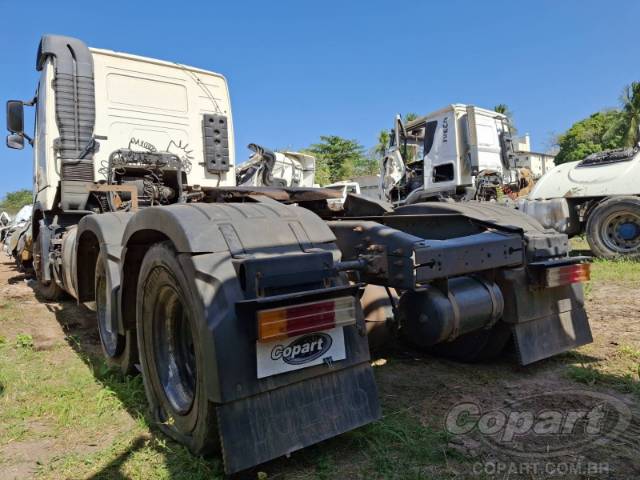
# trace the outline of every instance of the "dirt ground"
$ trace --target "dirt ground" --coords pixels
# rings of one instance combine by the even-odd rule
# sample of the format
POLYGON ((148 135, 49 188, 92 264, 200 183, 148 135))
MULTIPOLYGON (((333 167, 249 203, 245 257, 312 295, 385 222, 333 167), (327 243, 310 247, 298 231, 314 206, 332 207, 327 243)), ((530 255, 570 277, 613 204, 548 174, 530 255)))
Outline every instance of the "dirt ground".
MULTIPOLYGON (((510 356, 479 365, 468 365, 422 355, 400 347, 376 356, 374 364, 385 417, 379 426, 365 432, 388 439, 388 447, 351 437, 331 440, 291 458, 273 461, 242 476, 249 478, 549 478, 638 478, 640 474, 640 387, 637 380, 640 361, 640 285, 636 279, 608 279, 593 282, 587 293, 587 306, 595 343, 529 367, 519 367, 510 356), (477 431, 457 436, 444 431, 445 420, 453 407, 463 402, 471 402, 487 413, 521 403, 533 412, 578 408, 592 400, 605 402, 612 398, 630 414, 629 421, 613 438, 599 444, 578 428, 579 447, 573 448, 572 433, 562 439, 570 449, 556 456, 557 440, 531 434, 518 437, 514 452, 477 431), (396 463, 382 463, 377 456, 396 458, 396 463)), ((139 382, 128 379, 109 384, 110 377, 100 370, 100 351, 93 312, 72 302, 46 303, 39 299, 33 283, 5 260, 0 264, 0 345, 0 402, 0 479, 29 478, 191 478, 182 464, 197 462, 144 424, 144 403, 139 382), (97 399, 106 405, 90 426, 66 406, 64 396, 69 394, 69 406, 77 399, 60 378, 88 370, 86 384, 76 386, 88 410, 97 399), (12 364, 31 360, 44 366, 33 368, 33 382, 29 368, 12 370, 12 364), (145 464, 162 463, 162 470, 145 470, 145 464), (141 444, 154 449, 144 454, 134 451, 141 444)), ((220 475, 220 468, 209 463, 202 466, 204 479, 220 475)))

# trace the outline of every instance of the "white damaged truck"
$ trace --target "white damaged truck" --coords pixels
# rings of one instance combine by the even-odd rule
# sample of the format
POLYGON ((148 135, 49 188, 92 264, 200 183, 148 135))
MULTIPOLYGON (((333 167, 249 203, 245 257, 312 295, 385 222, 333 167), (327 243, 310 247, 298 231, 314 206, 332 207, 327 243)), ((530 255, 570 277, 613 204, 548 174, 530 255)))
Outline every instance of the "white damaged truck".
POLYGON ((27 142, 33 146, 34 200, 32 221, 33 265, 42 296, 53 300, 66 293, 81 303, 95 304, 97 329, 106 361, 128 374, 139 364, 151 413, 159 428, 197 454, 221 454, 227 474, 236 472, 378 420, 380 409, 369 353, 369 331, 380 330, 430 352, 470 362, 497 355, 512 342, 520 364, 528 364, 593 341, 583 304, 582 281, 589 278, 589 263, 568 256, 567 236, 545 229, 527 215, 495 205, 413 204, 401 208, 356 195, 348 195, 341 211, 328 208, 327 200, 340 197, 337 191, 305 187, 305 175, 313 166, 303 156, 274 170, 278 156, 261 147, 253 150, 274 164, 268 169, 257 162, 241 173, 242 185, 237 185, 232 114, 226 78, 210 71, 107 50, 90 49, 78 39, 48 34, 41 39, 35 63, 40 79, 33 100, 7 102, 8 147, 20 149, 27 142), (25 132, 25 106, 35 106, 35 132, 25 132))
POLYGON ((519 202, 519 208, 535 218, 544 226, 572 236, 584 234, 593 253, 599 257, 608 258, 619 256, 640 257, 640 147, 604 151, 590 155, 581 161, 564 163, 549 171, 537 182, 527 198, 519 202))
POLYGON ((496 200, 504 192, 518 191, 525 186, 519 170, 515 166, 515 156, 509 121, 506 115, 471 105, 453 104, 407 123, 397 116, 390 137, 390 144, 381 163, 380 197, 395 205, 402 205, 431 200, 445 199, 464 200, 496 200))

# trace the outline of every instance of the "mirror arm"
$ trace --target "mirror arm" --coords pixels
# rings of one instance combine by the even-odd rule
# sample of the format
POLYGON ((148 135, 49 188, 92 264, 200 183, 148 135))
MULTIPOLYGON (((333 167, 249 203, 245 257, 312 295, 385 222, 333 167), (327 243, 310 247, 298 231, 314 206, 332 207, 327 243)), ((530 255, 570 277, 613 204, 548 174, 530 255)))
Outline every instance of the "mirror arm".
MULTIPOLYGON (((27 102, 23 102, 25 106, 33 106, 37 104, 37 96, 34 96, 31 101, 27 102)), ((24 139, 25 138, 26 138, 32 148, 34 143, 32 138, 30 136, 23 132, 24 139)))
POLYGON ((23 132, 21 134, 29 143, 33 148, 33 140, 30 136, 23 132))
POLYGON ((36 105, 37 101, 37 96, 35 96, 29 101, 23 101, 23 105, 26 106, 32 106, 36 105))

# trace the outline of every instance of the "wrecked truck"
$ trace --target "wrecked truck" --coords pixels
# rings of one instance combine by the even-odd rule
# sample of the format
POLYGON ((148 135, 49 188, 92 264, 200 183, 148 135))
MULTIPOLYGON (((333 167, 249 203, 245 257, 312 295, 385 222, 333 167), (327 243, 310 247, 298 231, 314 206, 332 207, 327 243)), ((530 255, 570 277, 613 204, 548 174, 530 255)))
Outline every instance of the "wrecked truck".
POLYGON ((535 185, 527 198, 520 201, 519 208, 536 219, 547 228, 552 228, 571 237, 584 234, 592 251, 596 256, 607 258, 621 256, 640 257, 640 146, 633 147, 605 151, 592 154, 581 161, 565 163, 557 166, 544 175, 535 185))
MULTIPOLYGON (((97 330, 106 362, 128 374, 139 364, 151 415, 161 430, 197 454, 221 454, 226 473, 237 472, 373 422, 381 415, 368 344, 369 332, 382 331, 436 354, 470 362, 497 355, 513 340, 519 362, 525 365, 592 341, 580 283, 589 277, 589 263, 568 256, 567 236, 544 228, 529 216, 495 205, 418 203, 400 208, 351 194, 339 212, 328 208, 327 201, 340 195, 336 191, 250 180, 253 174, 268 172, 256 163, 243 185, 237 185, 232 111, 225 77, 203 69, 113 51, 89 48, 79 39, 48 34, 41 39, 36 58, 39 80, 33 100, 7 102, 8 147, 20 149, 27 142, 33 146, 36 193, 32 217, 33 265, 41 294, 51 300, 66 294, 87 305, 95 304, 97 330), (25 106, 35 106, 35 131, 25 132, 25 106)), ((276 156, 262 148, 260 158, 272 162, 276 156)))

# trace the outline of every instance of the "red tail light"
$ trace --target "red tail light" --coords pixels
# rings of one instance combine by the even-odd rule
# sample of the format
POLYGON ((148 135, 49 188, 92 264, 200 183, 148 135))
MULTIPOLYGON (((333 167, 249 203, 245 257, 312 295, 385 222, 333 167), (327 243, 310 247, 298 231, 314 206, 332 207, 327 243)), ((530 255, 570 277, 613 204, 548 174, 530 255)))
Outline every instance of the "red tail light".
POLYGON ((258 311, 257 315, 258 323, 258 336, 260 341, 271 341, 276 339, 325 330, 336 327, 354 324, 356 320, 356 312, 355 297, 342 297, 340 298, 284 307, 258 311))
POLYGON ((553 267, 545 269, 544 284, 545 287, 553 287, 575 283, 590 281, 590 263, 580 263, 578 264, 566 265, 557 267, 553 267))

